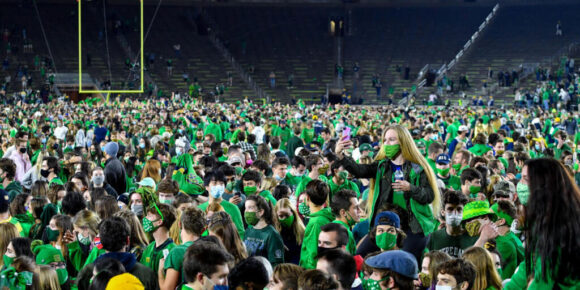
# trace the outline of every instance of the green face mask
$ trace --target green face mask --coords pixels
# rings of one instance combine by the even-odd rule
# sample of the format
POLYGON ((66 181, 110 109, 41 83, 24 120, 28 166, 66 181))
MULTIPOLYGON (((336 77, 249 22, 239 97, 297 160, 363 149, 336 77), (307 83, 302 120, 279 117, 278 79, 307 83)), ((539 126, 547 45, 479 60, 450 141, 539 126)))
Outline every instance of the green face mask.
POLYGON ((348 176, 348 172, 346 171, 340 171, 338 174, 339 179, 343 180, 347 180, 348 176))
POLYGON ((304 216, 309 216, 310 214, 310 209, 308 205, 304 202, 302 203, 300 203, 298 208, 301 215, 302 214, 304 216))
POLYGON ((10 266, 13 262, 15 258, 8 257, 7 255, 3 255, 3 260, 5 268, 10 267, 10 266))
POLYGON ((376 236, 376 243, 379 248, 383 250, 388 250, 392 249, 396 245, 397 235, 398 234, 393 234, 386 232, 383 233, 376 236))
POLYGON ((257 191, 257 186, 244 186, 244 192, 248 195, 252 195, 256 193, 257 191))
POLYGON ((447 168, 443 169, 437 168, 437 171, 439 175, 443 176, 447 176, 449 174, 450 168, 447 168))
POLYGON ((383 145, 383 149, 386 155, 389 159, 393 159, 400 151, 400 144, 397 144, 393 145, 383 145))
POLYGON ((235 186, 235 182, 228 182, 226 186, 226 191, 231 192, 233 191, 235 186))
POLYGON ((505 169, 501 169, 503 170, 500 170, 500 174, 503 175, 507 174, 506 173, 505 169))
POLYGON ((475 195, 480 192, 481 188, 481 186, 477 186, 471 185, 469 188, 470 193, 473 195, 475 195))
POLYGON ((254 226, 259 222, 259 218, 257 216, 256 212, 250 212, 246 211, 244 214, 244 218, 247 224, 250 225, 254 226))
POLYGON ((381 290, 382 288, 380 284, 381 284, 381 282, 385 281, 390 278, 388 276, 380 280, 367 279, 363 279, 362 284, 363 289, 366 290, 381 290))
POLYGON ((528 185, 520 182, 517 185, 516 190, 518 197, 522 205, 527 205, 530 193, 528 185))
POLYGON ((60 233, 59 230, 53 230, 49 227, 46 227, 47 237, 48 241, 50 242, 57 241, 60 233))
POLYGON ((452 167, 454 169, 457 171, 459 171, 461 168, 461 164, 459 163, 457 164, 453 164, 452 167))
POLYGON ((158 228, 154 226, 153 222, 156 222, 157 220, 156 221, 152 221, 145 217, 143 217, 142 221, 142 225, 145 232, 148 233, 154 232, 154 231, 158 228))
POLYGON ((58 275, 59 284, 62 285, 66 283, 68 279, 68 273, 66 269, 56 269, 57 277, 58 275))
POLYGON ((294 215, 287 216, 289 217, 283 219, 279 219, 280 222, 282 226, 287 228, 291 227, 293 223, 295 218, 294 215))

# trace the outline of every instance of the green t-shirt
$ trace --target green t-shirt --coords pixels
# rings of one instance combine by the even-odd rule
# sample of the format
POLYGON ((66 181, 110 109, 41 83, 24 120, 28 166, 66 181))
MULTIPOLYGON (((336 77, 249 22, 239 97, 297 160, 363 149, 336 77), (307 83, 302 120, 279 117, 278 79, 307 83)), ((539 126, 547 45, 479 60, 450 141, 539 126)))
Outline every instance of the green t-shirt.
POLYGON ((165 261, 164 266, 164 270, 173 269, 180 274, 179 284, 185 282, 183 272, 182 270, 184 257, 188 247, 193 244, 192 240, 181 245, 175 246, 169 253, 165 261))
POLYGON ((514 233, 508 231, 508 234, 504 236, 498 236, 496 239, 497 249, 501 255, 502 259, 502 274, 501 276, 503 280, 511 278, 515 271, 517 267, 525 258, 524 250, 522 242, 517 238, 514 233))
POLYGON ((438 250, 446 253, 455 258, 461 258, 464 250, 474 245, 478 238, 477 236, 471 237, 465 233, 458 236, 449 236, 447 233, 445 228, 433 232, 429 237, 429 240, 427 244, 427 249, 430 251, 434 250, 438 250))
POLYGON ((301 133, 300 138, 303 139, 306 144, 310 143, 313 141, 314 137, 314 130, 313 128, 307 129, 309 128, 304 128, 301 133))
POLYGON ((149 244, 141 256, 140 263, 150 268, 157 274, 159 267, 159 261, 165 256, 165 252, 168 255, 171 250, 177 246, 170 237, 164 243, 157 247, 155 241, 149 244))
POLYGON ((248 226, 245 236, 244 242, 249 256, 261 256, 267 258, 274 268, 278 264, 284 263, 284 244, 281 236, 271 224, 262 229, 256 229, 252 226, 248 226))
POLYGON ((284 180, 285 184, 290 187, 292 191, 295 191, 297 187, 304 178, 307 175, 299 176, 295 176, 293 175, 289 172, 287 172, 287 173, 284 180))
POLYGON ((348 233, 349 239, 346 249, 351 255, 355 255, 356 249, 356 243, 353 234, 351 230, 347 224, 343 222, 338 220, 335 220, 331 223, 335 223, 340 224, 344 226, 348 233))

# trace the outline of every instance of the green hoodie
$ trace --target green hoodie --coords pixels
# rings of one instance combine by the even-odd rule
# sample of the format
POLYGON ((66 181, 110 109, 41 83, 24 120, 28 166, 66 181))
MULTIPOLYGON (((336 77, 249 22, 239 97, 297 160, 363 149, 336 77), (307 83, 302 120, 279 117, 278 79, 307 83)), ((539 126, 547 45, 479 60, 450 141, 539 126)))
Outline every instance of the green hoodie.
POLYGON ((528 287, 528 278, 526 274, 526 266, 525 261, 521 262, 515 274, 512 276, 510 281, 505 285, 504 290, 513 290, 526 289, 531 290, 556 289, 556 288, 565 290, 580 289, 580 280, 574 280, 569 276, 557 283, 553 279, 551 273, 548 273, 546 281, 542 279, 541 259, 539 257, 536 261, 535 269, 532 273, 534 279, 528 287))
POLYGON ((318 238, 321 226, 325 225, 332 222, 335 218, 335 217, 332 213, 330 208, 325 208, 321 210, 310 215, 310 219, 306 227, 300 255, 300 265, 306 269, 315 269, 317 260, 316 261, 318 242, 318 238))
POLYGON ((467 150, 477 156, 482 156, 492 149, 488 146, 483 144, 475 144, 470 148, 467 150))

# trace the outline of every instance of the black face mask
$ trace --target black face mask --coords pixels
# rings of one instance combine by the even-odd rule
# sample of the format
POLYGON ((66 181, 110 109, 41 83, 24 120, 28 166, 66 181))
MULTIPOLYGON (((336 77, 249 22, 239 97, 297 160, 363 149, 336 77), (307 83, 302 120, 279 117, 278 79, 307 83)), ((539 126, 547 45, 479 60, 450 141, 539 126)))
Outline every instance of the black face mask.
POLYGON ((24 147, 23 147, 19 149, 20 153, 24 154, 25 152, 26 154, 27 149, 24 147))
POLYGON ((48 177, 50 173, 49 170, 47 170, 41 169, 40 173, 42 177, 46 178, 48 177))

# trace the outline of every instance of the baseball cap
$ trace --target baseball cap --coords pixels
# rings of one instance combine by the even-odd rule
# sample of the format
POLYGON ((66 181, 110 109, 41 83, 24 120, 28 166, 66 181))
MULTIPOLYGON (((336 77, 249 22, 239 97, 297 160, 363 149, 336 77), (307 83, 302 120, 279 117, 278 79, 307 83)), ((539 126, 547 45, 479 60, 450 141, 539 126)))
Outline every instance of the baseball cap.
POLYGON ((147 186, 152 188, 155 189, 156 187, 155 181, 151 177, 147 177, 138 182, 137 184, 141 186, 147 186))
POLYGON ((512 182, 504 180, 500 180, 497 184, 494 185, 494 192, 497 191, 503 191, 509 193, 515 193, 516 191, 515 185, 512 182))
POLYGON ((390 251, 387 251, 375 256, 368 258, 365 262, 369 267, 380 269, 387 269, 397 273, 408 278, 414 279, 418 279, 418 265, 415 257, 409 253, 401 250, 394 250, 390 251))
POLYGON ((242 159, 238 156, 232 156, 231 158, 227 160, 227 163, 230 165, 234 164, 239 163, 243 165, 243 163, 242 159))
POLYGON ((439 154, 436 160, 437 165, 438 164, 449 164, 450 162, 449 156, 446 154, 439 154))
POLYGON ((464 132, 469 131, 468 127, 464 125, 460 125, 458 129, 458 132, 464 132))
POLYGON ((372 146, 370 144, 366 143, 359 145, 359 150, 360 152, 367 151, 372 151, 372 146))
POLYGON ((378 214, 375 218, 375 222, 374 224, 375 226, 380 225, 388 225, 393 226, 397 228, 400 228, 400 220, 399 216, 395 213, 390 211, 383 211, 378 214))

